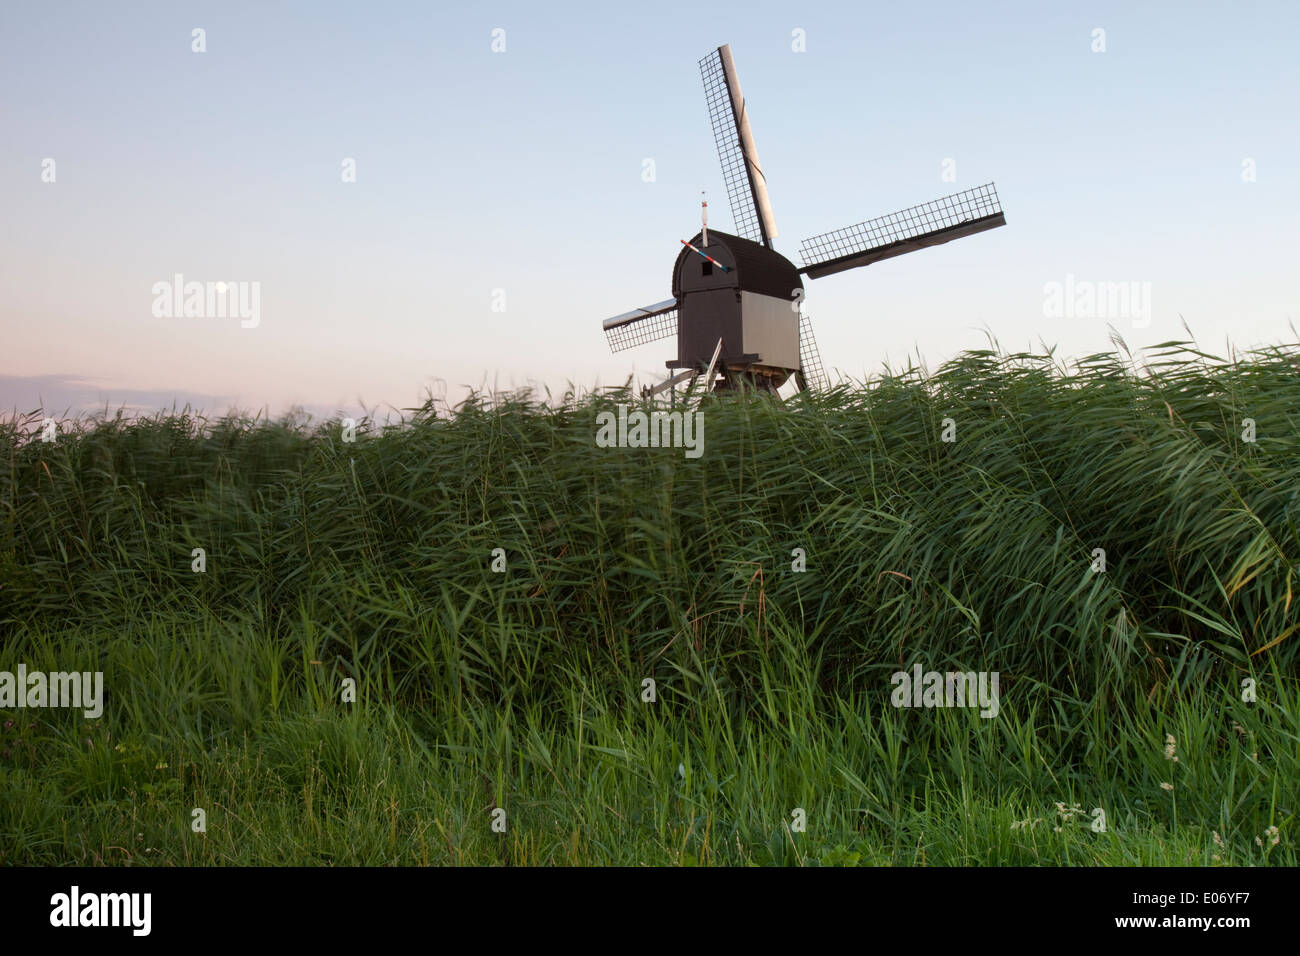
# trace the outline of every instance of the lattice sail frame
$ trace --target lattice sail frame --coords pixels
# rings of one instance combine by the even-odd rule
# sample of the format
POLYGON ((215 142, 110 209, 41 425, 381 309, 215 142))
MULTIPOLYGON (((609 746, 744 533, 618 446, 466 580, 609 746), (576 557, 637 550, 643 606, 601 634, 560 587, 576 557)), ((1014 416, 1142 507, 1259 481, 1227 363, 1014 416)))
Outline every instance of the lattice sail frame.
POLYGON ((801 371, 805 381, 810 389, 823 391, 829 388, 829 381, 824 370, 819 351, 813 333, 810 318, 807 314, 800 313, 799 343, 801 371))
POLYGON ((699 61, 709 115, 733 218, 733 234, 770 246, 770 240, 777 235, 766 196, 765 179, 755 151, 744 110, 744 100, 733 72, 729 79, 727 63, 730 59, 729 47, 720 47, 699 61), (736 87, 742 113, 738 116, 732 93, 732 84, 736 87), (766 206, 766 226, 760 203, 766 206), (746 138, 749 142, 748 156, 745 143, 746 138))
POLYGON ((648 311, 640 315, 632 314, 618 317, 605 321, 604 331, 612 353, 620 352, 642 345, 673 337, 677 334, 678 313, 675 306, 664 311, 648 311))
POLYGON ((945 230, 999 215, 1002 211, 994 183, 989 183, 959 193, 804 240, 799 251, 806 271, 836 260, 867 253, 899 243, 941 233, 945 230))

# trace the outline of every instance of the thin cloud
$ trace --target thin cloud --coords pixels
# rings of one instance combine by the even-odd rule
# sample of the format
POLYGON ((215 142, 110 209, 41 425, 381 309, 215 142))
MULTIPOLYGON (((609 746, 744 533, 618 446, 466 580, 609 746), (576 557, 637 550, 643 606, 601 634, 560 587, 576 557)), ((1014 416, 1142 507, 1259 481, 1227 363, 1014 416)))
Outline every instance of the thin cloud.
POLYGON ((123 409, 127 413, 145 413, 189 406, 195 411, 224 412, 235 401, 233 396, 179 390, 106 387, 96 378, 72 374, 48 374, 27 376, 0 374, 0 408, 6 408, 20 414, 41 411, 54 415, 64 414, 75 415, 123 409))

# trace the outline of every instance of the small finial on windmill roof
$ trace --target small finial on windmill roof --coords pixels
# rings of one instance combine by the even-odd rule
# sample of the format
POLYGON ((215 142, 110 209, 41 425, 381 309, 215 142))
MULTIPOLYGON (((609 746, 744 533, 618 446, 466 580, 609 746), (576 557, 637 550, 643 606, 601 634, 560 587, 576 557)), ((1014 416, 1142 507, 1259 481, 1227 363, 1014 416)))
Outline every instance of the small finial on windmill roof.
POLYGON ((702 248, 707 248, 708 244, 707 235, 707 206, 706 191, 701 190, 702 200, 702 210, 701 214, 702 218, 702 248))

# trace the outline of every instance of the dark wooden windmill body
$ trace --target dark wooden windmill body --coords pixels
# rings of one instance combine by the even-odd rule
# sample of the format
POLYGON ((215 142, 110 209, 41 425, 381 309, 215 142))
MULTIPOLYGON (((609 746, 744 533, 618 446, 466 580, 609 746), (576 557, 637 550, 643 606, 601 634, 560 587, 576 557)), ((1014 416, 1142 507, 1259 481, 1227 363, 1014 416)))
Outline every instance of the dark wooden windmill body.
POLYGON ((705 249, 715 264, 684 245, 674 265, 672 289, 677 310, 677 359, 667 363, 668 369, 691 370, 709 363, 719 341, 723 343, 716 364, 725 381, 743 375, 758 387, 772 392, 800 369, 798 292, 804 287, 796 266, 775 251, 745 238, 709 230, 705 247, 703 232, 695 236, 690 245, 705 249))
POLYGON ((807 315, 801 311, 804 276, 815 279, 1001 226, 1006 222, 993 183, 808 239, 801 244, 802 269, 775 251, 776 226, 730 49, 723 45, 700 62, 708 107, 734 220, 734 235, 705 228, 681 248, 673 267, 672 298, 604 320, 603 327, 613 352, 676 335, 678 356, 665 364, 677 374, 646 392, 652 394, 703 374, 706 388, 730 388, 745 384, 773 392, 793 376, 801 389, 827 385, 807 315))

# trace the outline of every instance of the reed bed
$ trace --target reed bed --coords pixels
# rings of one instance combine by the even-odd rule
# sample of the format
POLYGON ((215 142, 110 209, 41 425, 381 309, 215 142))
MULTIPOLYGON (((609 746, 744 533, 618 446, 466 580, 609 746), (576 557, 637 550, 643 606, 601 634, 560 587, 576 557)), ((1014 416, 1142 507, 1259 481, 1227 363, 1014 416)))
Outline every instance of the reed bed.
POLYGON ((781 403, 750 394, 703 400, 704 451, 596 447, 596 415, 618 404, 641 405, 626 389, 560 396, 476 395, 452 410, 430 402, 395 425, 326 423, 178 412, 59 421, 55 441, 40 441, 41 413, 1 422, 0 668, 102 671, 109 698, 101 719, 59 710, 0 710, 0 862, 182 864, 1213 864, 1297 863, 1292 837, 1300 776, 1300 690, 1297 679, 1300 351, 1282 346, 1222 359, 1173 341, 1137 361, 1122 349, 1066 363, 1052 355, 970 351, 932 373, 914 366, 781 403), (895 708, 890 676, 919 664, 926 670, 999 673, 1000 709, 992 720, 964 708, 895 708), (207 832, 192 830, 193 808, 206 810, 207 832))

